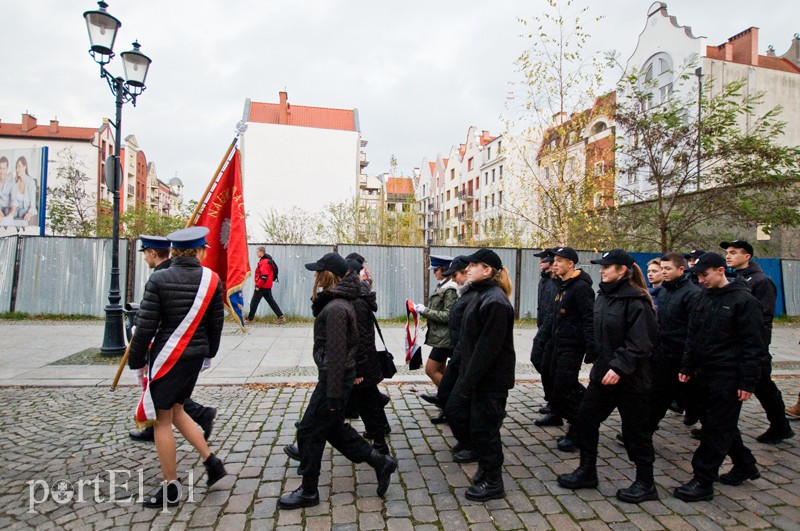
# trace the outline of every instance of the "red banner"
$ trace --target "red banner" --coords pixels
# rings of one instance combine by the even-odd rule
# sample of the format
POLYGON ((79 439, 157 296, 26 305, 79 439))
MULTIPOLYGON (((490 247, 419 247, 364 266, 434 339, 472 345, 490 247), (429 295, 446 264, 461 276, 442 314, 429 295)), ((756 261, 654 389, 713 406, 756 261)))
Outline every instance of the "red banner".
POLYGON ((236 319, 240 326, 243 326, 244 312, 242 291, 246 279, 251 273, 249 263, 239 150, 235 149, 233 155, 218 181, 210 189, 206 198, 200 200, 206 204, 194 221, 194 225, 205 226, 211 230, 207 238, 210 247, 202 264, 217 273, 222 281, 226 308, 236 319))

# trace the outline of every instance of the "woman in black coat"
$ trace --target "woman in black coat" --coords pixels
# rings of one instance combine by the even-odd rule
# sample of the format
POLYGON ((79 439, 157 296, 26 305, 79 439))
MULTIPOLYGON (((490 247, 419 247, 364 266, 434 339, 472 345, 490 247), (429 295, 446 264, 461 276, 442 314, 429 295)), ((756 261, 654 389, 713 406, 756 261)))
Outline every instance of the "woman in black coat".
POLYGON ((659 498, 653 479, 654 450, 648 420, 652 381, 650 354, 657 338, 657 327, 654 309, 644 281, 644 276, 630 255, 621 249, 607 251, 600 259, 591 262, 601 265, 601 281, 599 293, 594 306, 594 365, 591 371, 589 385, 582 400, 577 418, 578 446, 580 450, 580 466, 574 472, 560 475, 557 483, 568 489, 595 488, 598 483, 596 468, 599 426, 615 409, 619 409, 624 443, 629 457, 636 465, 636 480, 631 486, 617 491, 617 498, 624 502, 636 503, 659 498))
POLYGON ((313 357, 318 369, 318 381, 301 420, 297 425, 297 434, 300 463, 298 471, 303 477, 302 485, 294 491, 279 497, 278 508, 291 509, 319 505, 318 480, 326 441, 355 463, 367 462, 375 469, 378 481, 377 496, 383 496, 388 488, 392 473, 397 469, 397 462, 391 457, 377 451, 351 426, 345 422, 345 407, 356 378, 356 354, 359 343, 359 334, 353 303, 359 296, 359 282, 356 276, 348 274, 348 268, 344 258, 335 253, 328 253, 316 262, 306 264, 306 268, 316 273, 312 296, 312 312, 315 317, 313 357))

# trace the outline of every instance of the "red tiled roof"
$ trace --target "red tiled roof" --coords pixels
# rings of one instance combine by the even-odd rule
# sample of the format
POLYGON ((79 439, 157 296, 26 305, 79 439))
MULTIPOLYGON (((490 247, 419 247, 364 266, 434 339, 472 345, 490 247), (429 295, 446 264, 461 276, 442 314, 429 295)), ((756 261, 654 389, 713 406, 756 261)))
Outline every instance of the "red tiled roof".
POLYGON ((436 172, 435 171, 436 163, 434 162, 429 162, 431 176, 432 175, 436 172))
POLYGON ((0 137, 18 137, 37 138, 44 139, 49 138, 61 140, 74 140, 91 141, 98 129, 94 128, 65 126, 58 126, 57 132, 51 132, 50 125, 38 125, 25 132, 22 131, 22 124, 4 123, 0 123, 0 137))
MULTIPOLYGON (((354 111, 346 109, 338 109, 292 105, 288 105, 287 117, 288 121, 287 125, 349 131, 356 131, 354 111)), ((250 113, 248 121, 252 122, 272 124, 280 124, 280 104, 251 102, 250 113)))
POLYGON ((759 55, 758 66, 769 69, 783 71, 793 73, 800 73, 800 68, 787 59, 780 57, 774 57, 762 55, 759 55))
POLYGON ((401 177, 391 177, 387 179, 386 188, 386 194, 405 195, 414 195, 414 190, 413 183, 411 178, 401 177))

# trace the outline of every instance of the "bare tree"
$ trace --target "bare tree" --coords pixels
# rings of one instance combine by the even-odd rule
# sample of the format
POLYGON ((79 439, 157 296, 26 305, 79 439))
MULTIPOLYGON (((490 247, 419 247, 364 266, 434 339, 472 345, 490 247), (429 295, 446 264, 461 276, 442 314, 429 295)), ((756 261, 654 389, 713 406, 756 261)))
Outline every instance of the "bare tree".
POLYGON ((87 192, 87 185, 90 180, 87 174, 87 165, 69 146, 58 152, 58 160, 56 168, 56 174, 60 183, 57 187, 48 187, 48 198, 47 217, 53 234, 79 236, 85 237, 94 235, 95 229, 95 208, 94 195, 87 192))

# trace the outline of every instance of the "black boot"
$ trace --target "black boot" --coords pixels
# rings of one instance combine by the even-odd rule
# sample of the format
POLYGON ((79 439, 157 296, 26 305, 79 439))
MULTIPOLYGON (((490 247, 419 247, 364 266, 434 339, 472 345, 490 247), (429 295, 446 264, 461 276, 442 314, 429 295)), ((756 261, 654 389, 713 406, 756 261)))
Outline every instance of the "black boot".
POLYGON ((713 489, 713 484, 705 483, 693 478, 691 481, 684 485, 679 487, 674 490, 674 496, 686 502, 692 502, 709 500, 713 499, 714 492, 713 489))
POLYGON ((207 475, 207 486, 210 487, 221 479, 227 474, 223 462, 212 453, 207 460, 203 463, 206 469, 207 475))
POLYGON ((759 443, 769 444, 777 444, 786 439, 794 437, 794 433, 790 426, 788 425, 777 427, 770 427, 762 434, 755 438, 759 443))
POLYGON ((165 500, 164 498, 166 490, 166 507, 175 507, 179 504, 180 496, 179 486, 177 481, 168 482, 164 481, 157 489, 153 491, 142 500, 142 506, 150 508, 163 508, 165 505, 165 500))
POLYGON ((300 452, 298 446, 294 444, 286 445, 283 449, 284 453, 292 459, 296 461, 300 461, 300 452))
POLYGON ((485 472, 479 465, 476 471, 472 477, 472 481, 473 485, 478 485, 486 480, 486 476, 485 472))
POLYGON ((372 444, 373 448, 379 452, 384 455, 389 455, 389 448, 385 440, 385 435, 381 433, 380 435, 375 437, 372 444))
POLYGON ((282 495, 278 501, 278 508, 287 510, 291 510, 306 507, 317 506, 320 502, 317 486, 318 478, 313 478, 304 476, 303 481, 300 487, 290 493, 282 495))
POLYGON ((753 464, 752 468, 747 468, 734 466, 728 473, 722 474, 719 477, 720 482, 727 485, 737 486, 742 484, 745 480, 754 480, 760 478, 760 473, 757 467, 753 464))
POLYGON ((384 407, 389 404, 390 400, 391 400, 389 396, 383 393, 379 393, 380 395, 380 402, 382 406, 383 407, 384 407))
POLYGON ((477 462, 479 457, 477 453, 470 449, 463 449, 453 454, 453 458, 454 462, 463 464, 468 463, 477 462))
POLYGON ((571 424, 565 436, 557 438, 557 448, 561 451, 573 453, 577 450, 575 443, 577 436, 577 431, 573 424, 571 424))
POLYGON ((130 438, 137 441, 150 442, 154 442, 154 426, 149 426, 141 430, 130 430, 129 433, 130 438))
POLYGON ((654 483, 653 476, 652 466, 645 468, 637 468, 636 479, 630 487, 618 490, 616 496, 620 501, 637 504, 647 501, 660 499, 654 483))
POLYGON ((479 483, 468 488, 465 494, 466 498, 472 501, 484 502, 490 500, 503 498, 505 494, 501 473, 497 473, 490 476, 488 473, 485 478, 479 483))
POLYGON ((534 424, 541 427, 546 426, 563 426, 563 419, 559 416, 553 413, 548 413, 543 417, 535 421, 534 420, 534 424))
POLYGON ((197 422, 203 431, 204 438, 208 441, 212 433, 214 426, 214 422, 217 415, 217 411, 216 408, 206 407, 203 411, 201 418, 197 422))
POLYGON ((579 467, 573 472, 559 475, 557 481, 559 485, 572 490, 586 488, 596 488, 598 484, 598 480, 596 470, 596 457, 588 455, 581 451, 580 463, 579 467))
POLYGON ((376 493, 381 498, 386 492, 390 483, 392 473, 396 471, 398 466, 397 461, 391 456, 382 454, 374 448, 367 459, 368 464, 375 469, 378 482, 376 493))

